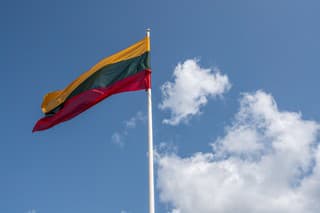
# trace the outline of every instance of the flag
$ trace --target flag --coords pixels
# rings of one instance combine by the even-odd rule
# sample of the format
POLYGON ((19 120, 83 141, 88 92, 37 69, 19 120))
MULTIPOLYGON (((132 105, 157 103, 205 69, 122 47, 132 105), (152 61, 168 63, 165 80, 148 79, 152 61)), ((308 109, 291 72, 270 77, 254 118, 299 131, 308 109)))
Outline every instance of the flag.
POLYGON ((89 70, 81 75, 64 89, 48 93, 44 97, 41 107, 44 117, 37 121, 33 129, 33 132, 48 129, 60 123, 71 119, 111 95, 123 92, 147 89, 151 88, 151 77, 150 58, 149 54, 150 50, 150 42, 148 36, 133 45, 100 61, 89 70))

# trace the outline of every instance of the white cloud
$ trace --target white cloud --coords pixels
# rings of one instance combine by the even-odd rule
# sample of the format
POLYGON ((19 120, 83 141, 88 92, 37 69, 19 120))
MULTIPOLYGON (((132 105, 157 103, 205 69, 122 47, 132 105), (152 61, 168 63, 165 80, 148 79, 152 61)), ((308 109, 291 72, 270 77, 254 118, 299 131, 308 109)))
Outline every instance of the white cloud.
POLYGON ((139 111, 134 115, 136 116, 131 117, 129 120, 125 121, 126 128, 135 128, 138 122, 145 122, 147 119, 145 115, 146 114, 144 114, 140 111, 139 111))
POLYGON ((113 134, 111 138, 112 143, 116 144, 117 146, 122 147, 124 146, 124 141, 123 136, 124 138, 123 134, 119 133, 120 132, 117 132, 113 133, 113 134))
POLYGON ((124 122, 124 129, 123 127, 122 131, 114 132, 112 135, 111 139, 112 143, 122 148, 124 147, 125 143, 125 139, 128 134, 129 129, 137 128, 136 127, 139 122, 145 122, 147 118, 146 118, 145 114, 140 111, 139 110, 136 114, 129 119, 125 121, 124 122))
POLYGON ((240 109, 231 126, 227 127, 225 135, 212 143, 213 150, 209 153, 197 153, 190 157, 183 158, 173 154, 163 154, 158 157, 158 185, 162 202, 171 204, 173 208, 172 212, 195 213, 210 213, 214 212, 225 213, 257 213, 314 213, 319 212, 320 206, 320 151, 318 138, 320 127, 319 123, 303 119, 300 113, 280 111, 277 106, 272 96, 261 91, 251 94, 244 94, 241 100, 240 109))
POLYGON ((173 74, 174 80, 173 82, 166 82, 162 85, 161 89, 163 97, 163 101, 159 106, 160 109, 165 110, 170 110, 172 116, 168 119, 164 119, 162 123, 173 125, 177 125, 182 122, 187 122, 189 118, 200 113, 200 108, 207 104, 208 98, 211 97, 220 96, 231 88, 231 85, 226 75, 222 75, 217 68, 213 70, 209 69, 201 68, 196 59, 189 59, 182 63, 179 63, 176 67, 173 74))
POLYGON ((28 210, 27 213, 36 213, 36 210, 34 209, 30 209, 32 210, 28 210))

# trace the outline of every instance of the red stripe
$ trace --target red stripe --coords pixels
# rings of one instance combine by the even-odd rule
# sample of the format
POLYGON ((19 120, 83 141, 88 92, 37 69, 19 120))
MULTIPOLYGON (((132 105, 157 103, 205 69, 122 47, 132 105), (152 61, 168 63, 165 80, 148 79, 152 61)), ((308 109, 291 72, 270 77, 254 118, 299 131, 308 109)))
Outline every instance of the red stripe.
POLYGON ((97 88, 86 91, 82 93, 71 98, 65 102, 63 108, 53 115, 44 117, 37 121, 37 122, 33 129, 33 132, 38 131, 44 130, 52 127, 62 122, 69 120, 93 106, 104 99, 114 94, 120 93, 122 92, 133 91, 151 88, 151 70, 144 70, 136 74, 121 80, 108 87, 104 88, 97 88))

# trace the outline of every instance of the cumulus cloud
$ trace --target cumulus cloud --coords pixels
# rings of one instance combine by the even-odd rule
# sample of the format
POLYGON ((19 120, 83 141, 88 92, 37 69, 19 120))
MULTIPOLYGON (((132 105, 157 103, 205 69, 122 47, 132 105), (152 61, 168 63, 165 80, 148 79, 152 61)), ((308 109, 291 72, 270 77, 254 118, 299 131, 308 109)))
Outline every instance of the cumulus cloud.
POLYGON ((186 122, 191 117, 200 113, 201 107, 207 104, 209 96, 210 97, 220 96, 231 88, 231 85, 226 75, 222 75, 217 68, 212 70, 212 69, 201 68, 196 59, 189 59, 182 63, 179 63, 174 70, 173 75, 174 79, 173 82, 165 82, 161 87, 162 94, 163 98, 162 102, 159 106, 160 109, 165 110, 169 110, 171 113, 171 117, 163 120, 163 123, 173 125, 177 125, 182 122, 186 122))
POLYGON ((320 124, 314 121, 304 120, 300 113, 284 111, 279 110, 275 101, 271 95, 261 91, 256 92, 244 94, 240 102, 240 109, 231 125, 226 128, 225 135, 212 143, 212 152, 206 153, 197 153, 190 157, 183 158, 173 154, 164 153, 158 156, 158 183, 161 201, 172 205, 171 212, 192 213, 210 213, 214 212, 225 213, 257 213, 315 213, 320 211, 320 158, 319 137, 320 124))

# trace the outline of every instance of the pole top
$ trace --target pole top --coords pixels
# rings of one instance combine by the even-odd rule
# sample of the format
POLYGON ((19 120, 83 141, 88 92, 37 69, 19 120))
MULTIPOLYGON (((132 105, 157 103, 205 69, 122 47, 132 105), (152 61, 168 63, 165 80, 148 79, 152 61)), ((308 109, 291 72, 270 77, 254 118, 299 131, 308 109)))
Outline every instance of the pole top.
POLYGON ((146 32, 147 37, 150 37, 150 33, 151 29, 149 27, 148 29, 147 27, 146 32))

